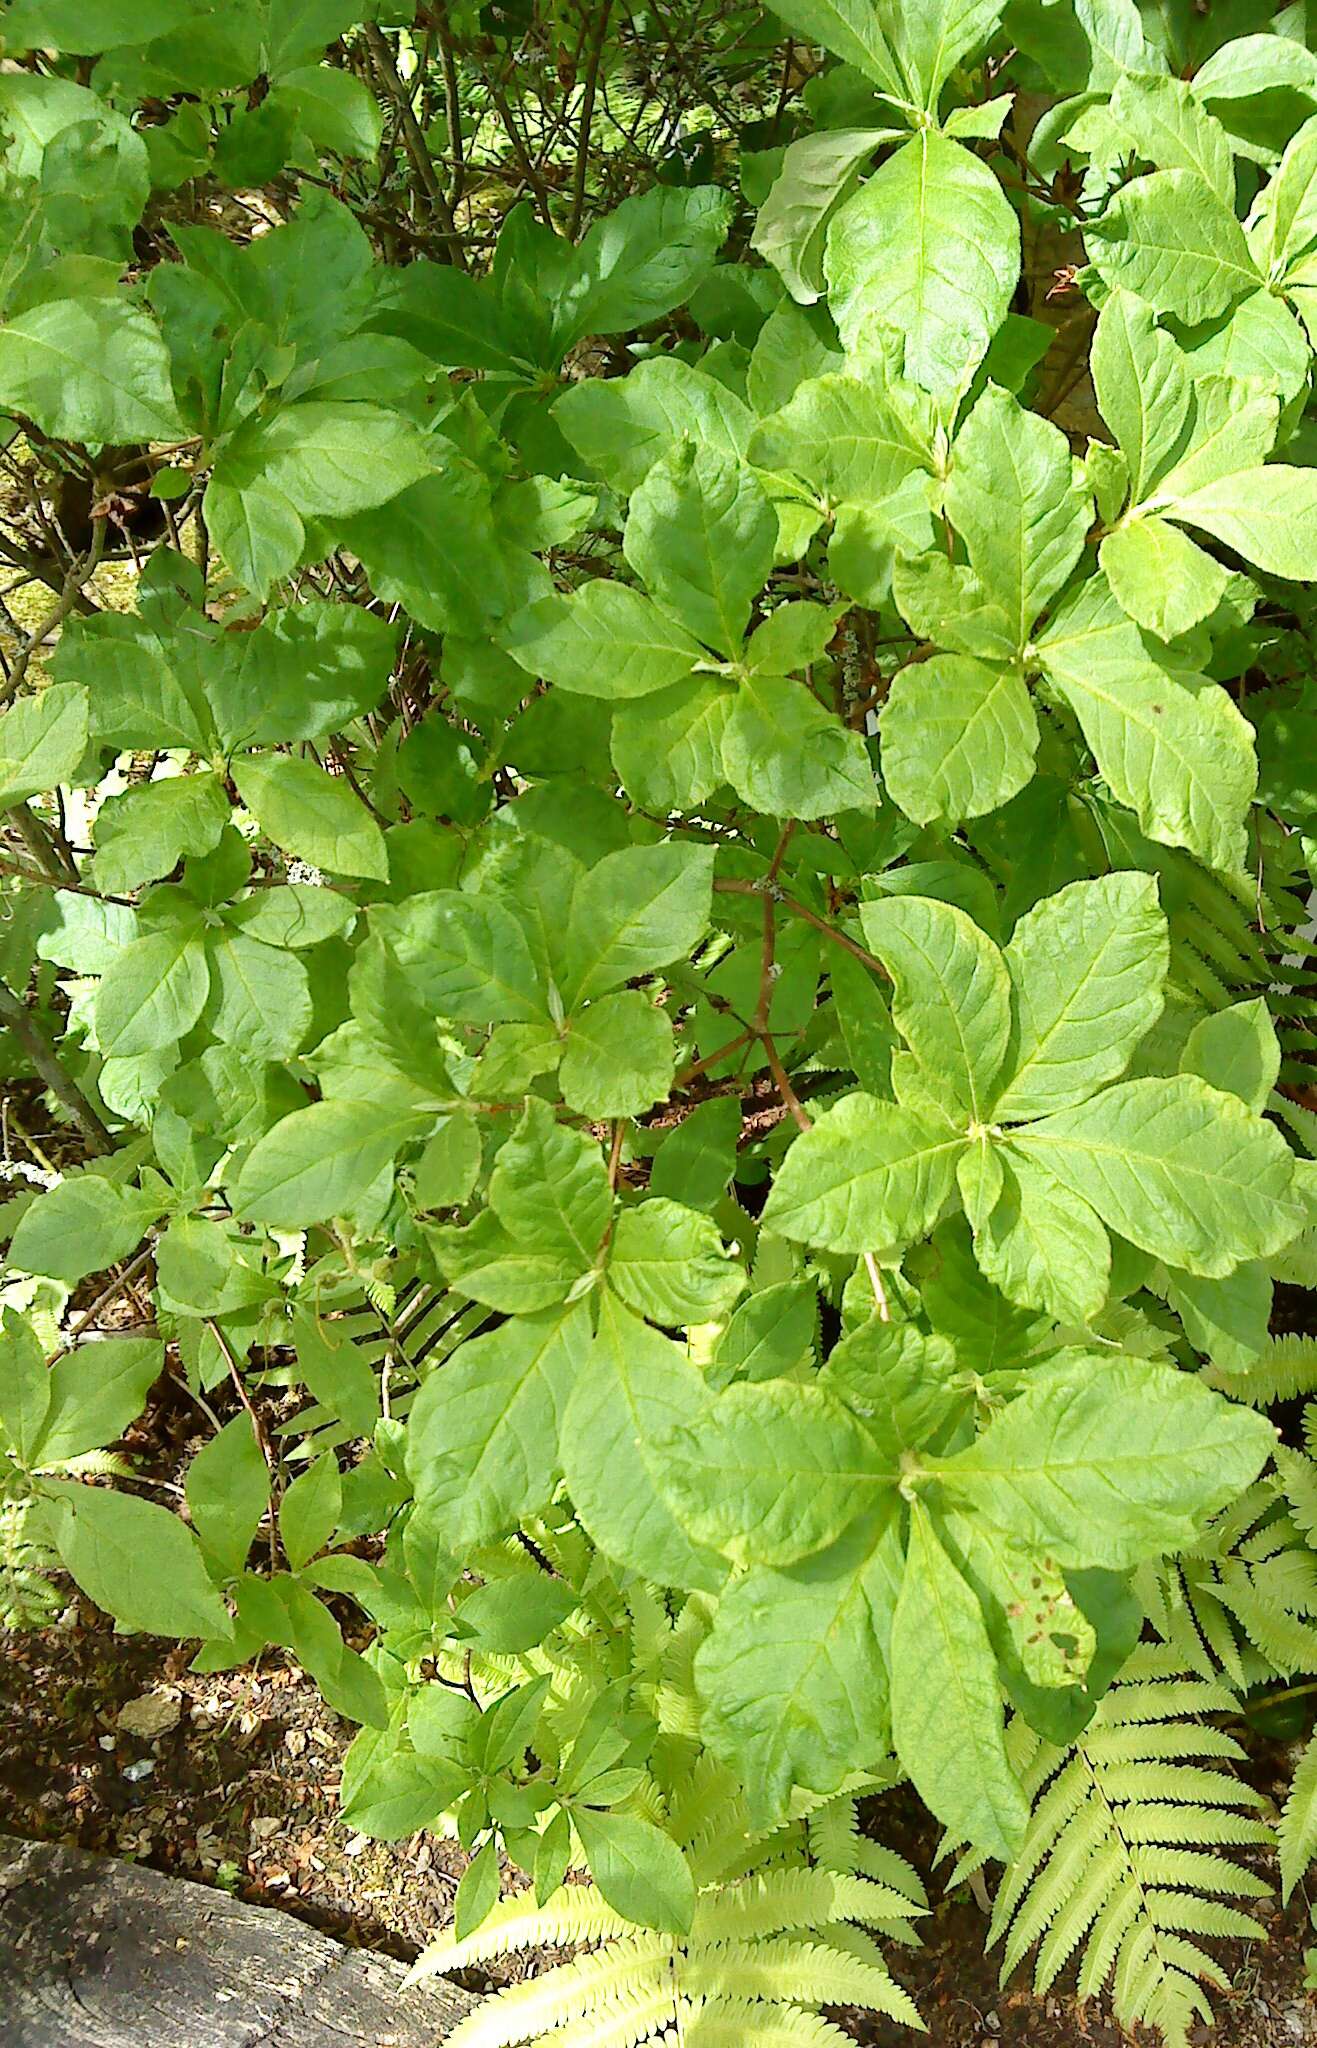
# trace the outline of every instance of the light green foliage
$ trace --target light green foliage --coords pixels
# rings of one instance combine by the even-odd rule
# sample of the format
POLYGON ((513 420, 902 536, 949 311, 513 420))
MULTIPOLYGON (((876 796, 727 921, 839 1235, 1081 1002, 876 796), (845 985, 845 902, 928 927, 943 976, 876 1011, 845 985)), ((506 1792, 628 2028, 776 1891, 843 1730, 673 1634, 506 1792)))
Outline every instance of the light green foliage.
MULTIPOLYGON (((1317 1354, 1298 1296, 1317 1284, 1308 912, 1317 860, 1311 664, 1317 560, 1310 342, 1317 334, 1317 71, 1299 11, 943 0, 798 0, 681 12, 448 10, 438 40, 394 10, 18 0, 0 78, 0 567, 0 1086, 0 1617, 41 1618, 63 1572, 123 1626, 192 1640, 198 1670, 235 1667, 278 1645, 359 1729, 343 1777, 347 1823, 384 1841, 442 1829, 469 1859, 430 1971, 548 1944, 581 1952, 479 2006, 457 2039, 729 2048, 838 2043, 847 2006, 921 2023, 881 1958, 923 1904, 908 1870, 855 1827, 855 1799, 907 1777, 974 1871, 1003 1863, 991 1936, 1048 1991, 1072 1962, 1081 1992, 1185 2048, 1241 1917, 1260 1880, 1213 1851, 1268 1842, 1223 1724, 1281 1688, 1301 1709, 1317 1670, 1317 1354), (134 1459, 166 1369, 215 1416, 168 1502, 134 1459)), ((1287 1894, 1317 1848, 1317 1766, 1308 1745, 1276 1831, 1287 1894)))

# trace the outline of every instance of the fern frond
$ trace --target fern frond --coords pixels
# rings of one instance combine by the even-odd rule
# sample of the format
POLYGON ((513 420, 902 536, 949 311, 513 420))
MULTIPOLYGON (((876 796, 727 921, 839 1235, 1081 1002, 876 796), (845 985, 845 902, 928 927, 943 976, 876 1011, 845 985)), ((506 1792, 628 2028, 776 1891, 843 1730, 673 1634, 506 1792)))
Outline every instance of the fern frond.
POLYGON ((1143 2021, 1160 2029, 1168 2048, 1188 2048, 1188 2029, 1211 2011, 1202 1984, 1224 1982, 1220 1966, 1189 1937, 1259 1939, 1260 1925, 1229 1901, 1264 1896, 1265 1882, 1213 1850, 1228 1844, 1269 1840, 1269 1830, 1247 1810, 1265 1802, 1225 1768, 1243 1754, 1233 1739, 1195 1717, 1232 1706, 1234 1696, 1217 1682, 1174 1672, 1174 1650, 1163 1644, 1141 1646, 1099 1706, 1093 1721, 1067 1753, 1040 1743, 1029 1765, 1035 1806, 1021 1855, 1001 1880, 989 1934, 989 1944, 1004 1942, 1002 1982, 1035 1945, 1034 1987, 1040 1993, 1078 1956, 1078 1994, 1084 2000, 1110 1987, 1117 2018, 1125 2027, 1143 2021))
POLYGON ((638 2048, 638 2044, 652 2040, 655 2029, 665 2025, 674 2017, 674 2000, 670 1985, 641 1991, 632 1996, 608 2001, 564 2027, 536 2036, 527 2048, 638 2048))
POLYGON ((1261 1407, 1317 1392, 1317 1338, 1288 1335, 1271 1339, 1265 1349, 1244 1370, 1232 1371, 1214 1365, 1207 1368, 1203 1376, 1214 1388, 1250 1405, 1261 1407))
MULTIPOLYGON (((1310 1543, 1317 1539, 1317 1461, 1281 1444, 1275 1449, 1274 1457, 1285 1495, 1297 1526, 1310 1543)), ((1305 1413, 1305 1431, 1307 1427, 1307 1417, 1305 1413)))
POLYGON ((756 1999, 803 2005, 849 2005, 879 2012, 922 2030, 922 2024, 912 2000, 884 1968, 858 1960, 822 1942, 785 1935, 768 1940, 720 1943, 688 1958, 683 1973, 683 1985, 693 1996, 756 1999))
POLYGON ((851 2038, 831 2022, 814 2014, 730 1999, 713 1999, 701 2002, 682 2001, 679 2016, 679 2030, 655 2048, 851 2048, 851 2038))
POLYGON ((1317 1852, 1317 1733, 1310 1738, 1292 1780, 1277 1829, 1283 1897, 1286 1902, 1317 1852))
POLYGON ((898 1891, 858 1876, 837 1876, 822 1870, 795 1869, 778 1871, 722 1888, 700 1900, 691 1932, 691 1940, 711 1943, 818 1927, 836 1918, 872 1922, 883 1919, 916 1917, 922 1910, 898 1891))
POLYGON ((544 1906, 536 1906, 533 1892, 521 1892, 499 1900, 475 1932, 459 1941, 450 1935, 430 1945, 412 1968, 408 1981, 479 1965, 499 1957, 533 1948, 591 1946, 636 1934, 635 1926, 607 1904, 593 1884, 562 1886, 544 1906))
POLYGON ((556 1967, 535 1978, 505 1988, 489 1996, 459 2023, 450 2038, 452 2048, 509 2048, 586 2020, 618 2004, 629 2005, 666 1991, 671 2012, 671 1938, 633 1933, 630 1938, 612 1943, 604 1950, 556 1967))

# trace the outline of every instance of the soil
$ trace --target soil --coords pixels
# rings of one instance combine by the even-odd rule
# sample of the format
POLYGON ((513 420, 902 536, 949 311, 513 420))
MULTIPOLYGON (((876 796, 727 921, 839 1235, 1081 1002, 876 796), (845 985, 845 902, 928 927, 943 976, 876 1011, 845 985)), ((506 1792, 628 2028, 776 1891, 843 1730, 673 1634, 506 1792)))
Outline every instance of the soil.
MULTIPOLYGON (((192 1646, 122 1634, 65 1579, 63 1611, 51 1626, 0 1635, 0 1831, 130 1858, 293 1914, 342 1940, 410 1960, 452 1919, 454 1894, 466 1860, 457 1844, 428 1833, 387 1845, 356 1834, 340 1820, 337 1797, 343 1757, 355 1729, 325 1705, 313 1683, 279 1650, 233 1672, 189 1672, 192 1646)), ((910 1859, 924 1878, 932 1905, 918 1950, 891 1949, 888 1960, 924 2016, 933 2048, 1118 2048, 1124 2037, 1101 2006, 1078 2008, 1062 1989, 1037 2000, 1022 1975, 999 1988, 996 1958, 984 1956, 985 1911, 965 1886, 948 1893, 935 1862, 938 1832, 912 1793, 904 1789, 874 1801, 867 1817, 874 1835, 910 1859)), ((1317 2048, 1317 1996, 1304 1990, 1304 1948, 1317 1942, 1301 1889, 1282 1911, 1275 1868, 1258 1862, 1278 1896, 1258 1902, 1259 1942, 1218 1946, 1218 1959, 1232 1974, 1232 1992, 1215 1998, 1218 2025, 1192 2037, 1205 2048, 1317 2048)), ((212 1428, 171 1369, 121 1446, 144 1492, 177 1496, 183 1471, 212 1428)), ((1281 1745, 1248 1736, 1253 1784, 1279 1807, 1294 1763, 1281 1745)), ((908 2029, 858 2014, 837 2014, 857 2041, 874 2048, 911 2048, 908 2029)), ((534 1972, 535 1961, 518 1957, 496 1966, 497 1982, 534 1972)), ((224 1419, 237 1405, 224 1385, 210 1396, 224 1419)), ((259 1396, 274 1423, 282 1397, 259 1396)), ((492 1981, 471 1972, 461 1980, 475 1990, 492 1981)))
MULTIPOLYGON (((120 1635, 75 1593, 57 1626, 0 1638, 0 1830, 135 1858, 154 1868, 224 1887, 250 1900, 294 1913, 343 1939, 409 1959, 448 1921, 463 1859, 456 1845, 428 1835, 381 1845, 352 1833, 337 1817, 336 1791, 350 1727, 325 1707, 313 1685, 279 1655, 264 1657, 255 1669, 200 1675, 186 1670, 187 1651, 149 1637, 120 1635)), ((918 1864, 933 1901, 920 1951, 893 1950, 890 1965, 915 1997, 936 2048, 1117 2048, 1123 2037, 1101 2008, 1079 2009, 1062 1993, 1035 2000, 1022 1981, 1000 1990, 994 1961, 983 1956, 984 1915, 965 1888, 945 1894, 932 1867, 937 1838, 913 1798, 895 1793, 874 1806, 873 1831, 918 1864)), ((1304 1991, 1303 1948, 1312 1938, 1305 1901, 1297 1896, 1285 1912, 1276 1900, 1259 1902, 1259 1944, 1222 1957, 1233 1971, 1233 1993, 1217 2000, 1218 2030, 1194 2037, 1217 2048, 1280 2048, 1317 2041, 1317 2007, 1304 1991)), ((909 2048, 910 2033, 891 2024, 843 2015, 868 2048, 909 2048)), ((1283 1791, 1284 1756, 1271 1750, 1257 1753, 1258 1782, 1273 1795, 1283 1791)))

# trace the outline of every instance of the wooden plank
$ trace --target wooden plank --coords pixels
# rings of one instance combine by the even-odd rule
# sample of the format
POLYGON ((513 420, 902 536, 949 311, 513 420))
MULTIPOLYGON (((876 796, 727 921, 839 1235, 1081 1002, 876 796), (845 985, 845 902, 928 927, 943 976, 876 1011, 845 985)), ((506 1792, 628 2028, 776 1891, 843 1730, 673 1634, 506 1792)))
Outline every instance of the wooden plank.
POLYGON ((290 1917, 135 1865, 55 1845, 31 1843, 0 1835, 0 2040, 6 2048, 436 2048, 478 2000, 442 1978, 402 1993, 404 1966, 380 1955, 349 1949, 290 1917))

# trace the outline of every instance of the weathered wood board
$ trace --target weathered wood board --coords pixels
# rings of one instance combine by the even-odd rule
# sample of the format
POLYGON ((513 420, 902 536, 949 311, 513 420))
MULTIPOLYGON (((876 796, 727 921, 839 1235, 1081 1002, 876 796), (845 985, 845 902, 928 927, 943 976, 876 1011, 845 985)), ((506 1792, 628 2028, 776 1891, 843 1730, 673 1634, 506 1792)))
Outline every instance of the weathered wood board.
POLYGON ((436 2048, 477 2000, 443 1980, 401 1992, 404 1967, 388 1958, 347 1948, 284 1914, 230 1898, 224 1893, 117 1860, 0 1835, 0 2048, 436 2048))

